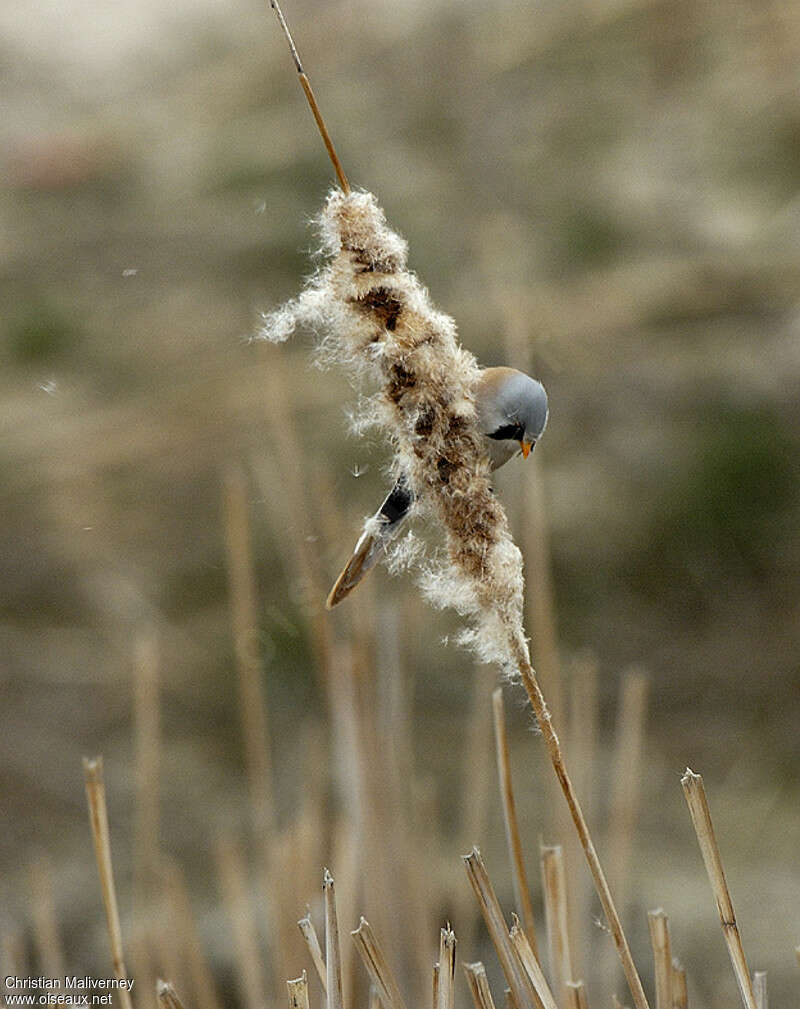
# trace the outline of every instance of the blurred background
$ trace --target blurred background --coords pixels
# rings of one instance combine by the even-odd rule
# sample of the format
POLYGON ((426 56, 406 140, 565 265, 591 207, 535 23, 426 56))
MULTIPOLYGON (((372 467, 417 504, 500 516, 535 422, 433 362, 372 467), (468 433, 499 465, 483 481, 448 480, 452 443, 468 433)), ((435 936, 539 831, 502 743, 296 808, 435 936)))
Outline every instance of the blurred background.
MULTIPOLYGON (((0 766, 3 974, 62 964, 69 974, 108 974, 110 961, 83 795, 81 756, 103 753, 119 896, 140 1007, 153 1003, 144 980, 167 967, 198 1009, 283 1004, 283 980, 311 967, 293 927, 309 901, 318 926, 322 864, 335 872, 343 931, 369 913, 409 994, 428 993, 440 925, 451 919, 463 961, 485 958, 498 1003, 503 989, 458 856, 478 843, 507 912, 514 903, 496 782, 489 696, 497 675, 444 640, 459 622, 426 609, 410 576, 391 579, 381 570, 332 616, 318 606, 387 485, 385 446, 348 435, 346 411, 356 397, 344 374, 313 369, 307 335, 280 349, 249 341, 261 313, 297 292, 312 266, 314 216, 333 177, 269 4, 238 0, 153 0, 125 5, 5 0, 0 6, 2 91, 0 215, 2 527, 0 766), (180 943, 205 951, 205 990, 180 943)), ((351 183, 372 190, 410 246, 410 262, 481 362, 529 368, 549 389, 551 424, 534 460, 512 462, 496 479, 527 560, 533 646, 601 852, 609 851, 636 960, 652 994, 646 910, 664 906, 695 1006, 734 1006, 737 993, 678 779, 687 764, 704 776, 751 968, 767 970, 773 1005, 797 1001, 800 930, 800 481, 800 10, 785 0, 648 0, 287 2, 285 11, 351 183)), ((519 688, 505 688, 516 794, 542 948, 539 842, 569 844, 546 757, 519 688)), ((623 994, 580 858, 568 852, 576 967, 595 1007, 623 994)))

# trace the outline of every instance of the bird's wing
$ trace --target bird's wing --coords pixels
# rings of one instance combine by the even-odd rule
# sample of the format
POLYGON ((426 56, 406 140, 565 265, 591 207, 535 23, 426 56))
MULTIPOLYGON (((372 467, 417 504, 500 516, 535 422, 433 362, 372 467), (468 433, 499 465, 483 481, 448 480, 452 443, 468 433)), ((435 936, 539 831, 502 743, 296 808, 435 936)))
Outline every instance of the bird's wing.
POLYGON ((331 609, 345 598, 358 584, 367 573, 381 558, 407 516, 413 502, 413 496, 404 479, 401 477, 374 516, 368 520, 349 561, 338 577, 326 601, 326 608, 331 609))

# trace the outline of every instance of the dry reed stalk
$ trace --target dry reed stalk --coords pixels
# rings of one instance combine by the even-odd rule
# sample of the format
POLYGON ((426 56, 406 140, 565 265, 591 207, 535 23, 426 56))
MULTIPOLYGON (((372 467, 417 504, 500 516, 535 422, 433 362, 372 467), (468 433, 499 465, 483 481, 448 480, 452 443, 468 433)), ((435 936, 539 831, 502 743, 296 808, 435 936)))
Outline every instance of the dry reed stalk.
POLYGON ((756 971, 753 975, 753 987, 757 1009, 768 1009, 767 976, 766 972, 762 971, 756 971))
POLYGON ((671 1009, 688 1009, 688 993, 686 972, 677 959, 673 959, 672 964, 672 1005, 671 1009))
POLYGON ((34 945, 41 974, 49 978, 60 979, 66 977, 64 953, 57 922, 52 866, 49 856, 41 853, 30 865, 29 875, 32 898, 31 905, 34 945))
POLYGON ((522 919, 526 935, 535 954, 538 956, 533 911, 522 849, 513 790, 505 718, 502 687, 498 687, 492 694, 492 704, 495 738, 496 756, 507 844, 512 871, 512 878, 516 904, 522 919))
POLYGON ((307 972, 303 970, 302 974, 299 978, 292 980, 287 980, 288 998, 288 1005, 289 1009, 309 1009, 309 1002, 307 972))
POLYGON ((256 580, 253 560, 247 482, 240 466, 229 466, 224 475, 224 522, 231 615, 239 690, 239 703, 251 813, 253 820, 253 836, 261 842, 265 853, 269 853, 274 827, 273 792, 267 711, 259 637, 259 623, 256 580))
POLYGON ((309 81, 301 64, 297 50, 277 0, 270 0, 271 6, 275 12, 282 30, 287 40, 299 77, 300 82, 320 133, 322 137, 342 190, 346 195, 351 191, 347 179, 337 156, 331 139, 315 98, 309 81))
POLYGON ((7 926, 0 929, 0 964, 2 964, 2 977, 12 976, 23 977, 29 977, 26 949, 22 934, 17 930, 7 926))
POLYGON ((543 1009, 557 1009, 555 1000, 543 972, 537 956, 530 943, 527 934, 521 927, 517 916, 512 915, 513 923, 509 936, 518 954, 543 1009))
POLYGON ((701 775, 696 774, 688 767, 681 782, 716 903, 724 937, 745 1009, 756 1009, 755 998, 730 894, 725 877, 701 775))
POLYGON ((249 1009, 259 1009, 265 1005, 264 993, 265 988, 257 929, 251 899, 251 888, 248 882, 244 856, 236 843, 229 836, 217 840, 215 851, 221 893, 231 926, 234 950, 236 971, 243 1004, 249 1009))
POLYGON ((546 925, 551 979, 559 1000, 564 1005, 567 1001, 566 985, 574 976, 568 924, 568 910, 565 873, 562 846, 542 846, 540 852, 546 925))
POLYGON ((438 961, 433 965, 432 978, 432 1009, 438 1009, 439 988, 440 972, 440 965, 438 961))
MULTIPOLYGON (((91 759, 83 758, 83 765, 89 817, 107 922, 115 978, 122 982, 127 980, 117 899, 114 882, 103 771, 103 758, 99 756, 91 759)), ((132 1009, 130 993, 124 985, 119 990, 119 998, 122 1009, 132 1009)))
MULTIPOLYGON (((578 657, 572 665, 569 675, 570 687, 569 722, 568 742, 572 761, 576 792, 584 797, 586 815, 591 822, 596 810, 597 776, 598 759, 597 744, 599 713, 598 665, 594 656, 587 653, 578 657)), ((565 870, 572 883, 570 906, 570 937, 576 971, 580 972, 580 965, 589 963, 591 934, 580 925, 593 919, 595 894, 591 876, 577 870, 580 858, 577 838, 568 826, 556 836, 565 844, 565 870)))
POLYGON ((648 912, 648 921, 651 945, 653 950, 656 996, 656 1009, 673 1009, 673 997, 672 988, 673 968, 668 918, 662 908, 648 912))
POLYGON ((368 996, 368 1009, 381 1009, 381 1002, 380 995, 377 988, 374 984, 370 984, 368 996))
POLYGON ((474 963, 462 964, 474 1005, 474 1009, 496 1009, 490 990, 485 968, 482 962, 478 961, 474 963))
POLYGON ((539 1009, 539 1003, 532 985, 509 936, 503 914, 479 851, 474 847, 470 854, 463 857, 468 877, 476 897, 507 982, 518 1009, 539 1009))
POLYGON ((553 729, 549 713, 535 674, 528 657, 524 639, 513 636, 510 644, 524 685, 545 740, 549 756, 565 797, 601 902, 605 915, 636 1009, 650 1009, 604 873, 571 780, 567 771, 558 737, 553 729))
POLYGON ((320 554, 313 541, 314 522, 308 507, 309 495, 298 460, 304 459, 304 452, 297 435, 294 414, 287 392, 288 384, 285 364, 280 354, 275 353, 270 356, 267 388, 264 403, 268 416, 275 461, 281 480, 281 501, 274 501, 274 487, 266 480, 262 468, 255 472, 266 498, 282 511, 278 546, 283 548, 286 555, 285 564, 287 576, 292 577, 296 572, 308 618, 311 641, 316 660, 315 669, 319 685, 325 686, 333 643, 332 627, 324 608, 325 589, 320 554))
POLYGON ((157 941, 152 929, 151 913, 156 900, 160 877, 160 835, 159 782, 160 748, 159 669, 158 641, 154 627, 139 632, 134 642, 133 657, 133 720, 135 787, 133 860, 133 906, 131 948, 133 973, 142 989, 151 991, 156 982, 153 947, 163 951, 163 943, 157 941))
MULTIPOLYGON (((461 802, 462 817, 459 827, 459 839, 465 848, 482 844, 488 829, 492 789, 492 777, 487 764, 487 754, 491 753, 492 737, 492 710, 491 706, 492 680, 482 665, 476 662, 473 666, 472 686, 469 717, 464 737, 461 765, 461 802)), ((454 904, 453 917, 459 924, 460 943, 463 949, 472 949, 475 944, 479 920, 472 895, 467 887, 459 886, 453 896, 454 904)))
POLYGON ((610 802, 608 842, 609 854, 609 874, 620 896, 619 905, 623 912, 629 902, 630 883, 629 878, 629 867, 640 796, 642 757, 648 686, 647 674, 634 668, 626 673, 621 684, 612 770, 612 793, 610 802))
MULTIPOLYGON (((390 435, 395 452, 394 475, 402 474, 415 501, 415 509, 435 516, 446 533, 447 561, 426 571, 425 586, 432 600, 442 606, 454 606, 470 623, 458 638, 485 659, 519 674, 532 705, 587 860, 637 1009, 649 1009, 614 903, 569 775, 529 654, 523 627, 523 581, 521 553, 511 539, 507 517, 491 486, 489 460, 477 420, 474 394, 482 375, 474 357, 458 344, 454 321, 436 311, 419 280, 407 269, 407 244, 387 227, 383 212, 371 194, 332 191, 318 220, 328 264, 316 273, 298 297, 264 319, 261 336, 274 342, 284 342, 300 324, 323 335, 322 346, 327 358, 373 374, 381 383, 381 393, 370 398, 363 421, 381 426, 390 435)), ((409 540, 401 540, 400 553, 408 557, 409 540)))
POLYGON ((176 922, 176 931, 182 940, 182 950, 191 987, 192 1003, 198 1009, 220 1009, 220 1002, 212 972, 208 963, 191 903, 183 872, 177 862, 169 861, 162 867, 164 888, 176 922))
POLYGON ((405 1009, 405 1004, 397 982, 368 921, 362 915, 358 928, 351 933, 357 949, 368 972, 372 983, 376 988, 385 1009, 405 1009))
POLYGON ((327 971, 324 958, 315 928, 309 913, 299 920, 297 924, 305 942, 324 992, 327 988, 327 971))
POLYGON ((154 629, 149 629, 139 635, 134 644, 133 687, 133 720, 136 778, 136 796, 134 838, 135 882, 134 895, 145 901, 152 898, 154 888, 160 876, 159 860, 160 852, 159 799, 160 732, 159 669, 158 643, 154 629))
POLYGON ((436 1009, 454 1009, 456 949, 456 936, 449 926, 440 930, 439 969, 438 976, 439 980, 438 985, 436 1009))
POLYGON ((568 981, 566 985, 566 991, 567 995, 565 1003, 565 1009, 588 1009, 588 1004, 585 986, 583 980, 577 981, 568 981))
POLYGON ((185 1009, 184 1004, 178 996, 173 985, 162 980, 158 979, 156 983, 156 993, 160 1009, 185 1009))
POLYGON ((342 974, 334 879, 326 867, 323 878, 323 888, 325 907, 325 949, 326 971, 326 999, 327 1009, 343 1009, 342 974))

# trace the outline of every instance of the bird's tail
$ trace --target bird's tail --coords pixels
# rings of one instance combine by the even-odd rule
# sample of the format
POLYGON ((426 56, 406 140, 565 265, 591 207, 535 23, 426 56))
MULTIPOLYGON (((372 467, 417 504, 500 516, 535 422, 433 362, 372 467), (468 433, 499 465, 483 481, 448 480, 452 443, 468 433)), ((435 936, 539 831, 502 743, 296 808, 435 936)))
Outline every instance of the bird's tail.
POLYGON ((359 583, 372 567, 378 562, 385 550, 387 537, 380 535, 380 530, 374 531, 368 527, 362 534, 349 561, 338 577, 331 590, 326 601, 326 608, 330 610, 345 598, 359 583))
POLYGON ((369 519, 349 561, 337 579, 326 601, 326 609, 331 609, 345 598, 358 584, 372 567, 380 560, 389 544, 394 538, 408 515, 414 499, 402 474, 376 514, 369 519))

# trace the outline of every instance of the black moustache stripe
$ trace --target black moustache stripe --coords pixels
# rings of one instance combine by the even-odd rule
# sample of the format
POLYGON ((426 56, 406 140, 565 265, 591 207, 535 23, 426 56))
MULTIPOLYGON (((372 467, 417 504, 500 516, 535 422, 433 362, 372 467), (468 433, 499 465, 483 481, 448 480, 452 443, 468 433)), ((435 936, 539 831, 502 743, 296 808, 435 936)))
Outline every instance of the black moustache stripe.
POLYGON ((524 428, 520 423, 504 425, 488 435, 488 437, 494 440, 512 440, 520 441, 524 440, 524 428))

